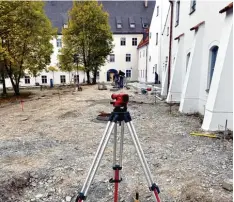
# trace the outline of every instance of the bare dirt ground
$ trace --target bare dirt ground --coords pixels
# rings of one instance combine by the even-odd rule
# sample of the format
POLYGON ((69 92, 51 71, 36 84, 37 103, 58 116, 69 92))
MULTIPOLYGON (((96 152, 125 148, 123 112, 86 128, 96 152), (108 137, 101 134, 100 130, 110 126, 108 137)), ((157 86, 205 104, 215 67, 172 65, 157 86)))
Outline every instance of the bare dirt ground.
MULTIPOLYGON (((38 91, 24 102, 24 111, 22 111, 19 102, 0 105, 0 202, 28 202, 33 201, 40 202, 45 201, 56 202, 69 201, 72 196, 80 191, 105 128, 107 122, 99 122, 95 119, 100 111, 111 112, 113 107, 109 104, 111 91, 98 91, 96 86, 84 87, 82 92, 71 93, 71 89, 62 89, 58 95, 58 90, 50 90, 38 91)), ((164 202, 229 202, 233 200, 232 193, 221 188, 223 181, 228 178, 233 179, 233 145, 232 140, 223 141, 219 139, 191 136, 190 132, 200 130, 200 120, 194 116, 179 115, 177 106, 173 106, 170 115, 168 105, 159 101, 154 105, 154 98, 134 94, 132 89, 125 91, 131 94, 129 108, 139 138, 154 179, 161 189, 160 198, 164 202)), ((126 129, 126 137, 124 147, 124 154, 122 176, 123 180, 120 184, 120 202, 131 202, 136 190, 140 193, 140 202, 154 201, 149 191, 137 156, 134 147, 126 129)), ((113 185, 108 182, 112 175, 112 148, 111 139, 88 195, 87 201, 94 202, 108 202, 113 201, 112 196, 113 185)))

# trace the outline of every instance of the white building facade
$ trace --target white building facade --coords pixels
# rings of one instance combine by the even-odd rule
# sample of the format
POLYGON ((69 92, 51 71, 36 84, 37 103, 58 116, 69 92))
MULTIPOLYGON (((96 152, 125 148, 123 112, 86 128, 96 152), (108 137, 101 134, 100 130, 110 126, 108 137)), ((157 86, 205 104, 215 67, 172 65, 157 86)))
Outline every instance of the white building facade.
POLYGON ((138 79, 138 54, 137 47, 142 37, 142 34, 114 34, 113 37, 113 41, 114 47, 112 51, 112 54, 108 56, 108 58, 104 66, 100 68, 99 75, 99 81, 102 82, 108 82, 113 80, 112 74, 113 75, 115 71, 119 71, 120 70, 125 73, 125 75, 129 81, 137 81, 138 79))
POLYGON ((153 63, 159 64, 159 76, 162 82, 161 87, 162 87, 161 94, 166 97, 167 102, 171 102, 180 103, 179 111, 183 113, 199 113, 204 115, 204 120, 202 125, 202 129, 212 131, 223 130, 227 122, 227 129, 233 129, 233 69, 233 46, 232 39, 233 27, 232 16, 233 8, 229 1, 224 0, 220 1, 201 1, 203 0, 179 1, 157 1, 155 7, 156 11, 162 9, 161 19, 155 16, 155 11, 150 27, 150 32, 158 33, 162 34, 157 48, 152 45, 152 36, 149 42, 149 54, 152 62, 152 54, 155 58, 153 63), (170 42, 170 36, 172 37, 171 44, 171 49, 169 48, 170 42), (218 12, 223 8, 225 8, 222 14, 218 12), (173 16, 170 11, 173 6, 173 16), (169 66, 169 59, 171 57, 171 65, 169 66), (167 33, 169 28, 169 33, 165 34, 165 29, 167 33), (172 21, 172 26, 169 25, 172 21), (168 83, 168 76, 170 79, 168 83), (159 25, 161 20, 161 26, 159 25))
POLYGON ((147 82, 155 82, 155 71, 158 75, 158 81, 162 82, 163 78, 165 77, 165 73, 168 65, 168 56, 169 38, 169 34, 170 12, 170 5, 169 1, 165 0, 157 0, 156 3, 149 31, 149 38, 148 59, 148 63, 147 82))
MULTIPOLYGON (((97 81, 102 82, 109 82, 113 81, 113 75, 120 70, 125 73, 128 81, 138 81, 138 52, 137 48, 143 36, 144 30, 149 27, 154 9, 155 5, 155 1, 150 1, 146 0, 144 1, 98 1, 103 4, 103 8, 109 15, 109 22, 113 36, 113 43, 114 47, 112 53, 108 56, 105 64, 98 73, 97 81)), ((59 71, 59 66, 58 55, 62 45, 62 29, 67 23, 68 18, 66 13, 72 8, 72 1, 52 1, 50 2, 46 2, 45 11, 54 26, 58 28, 58 35, 56 39, 53 39, 52 43, 54 48, 54 52, 51 56, 51 64, 48 66, 52 66, 58 69, 56 72, 41 72, 39 76, 33 78, 28 75, 24 78, 21 79, 20 86, 29 86, 37 84, 42 85, 51 85, 51 81, 54 85, 61 84, 66 84, 73 83, 76 79, 76 71, 68 73, 59 71)), ((80 84, 81 83, 86 80, 86 75, 83 71, 78 71, 80 84)), ((6 79, 6 86, 11 87, 10 79, 6 79)))

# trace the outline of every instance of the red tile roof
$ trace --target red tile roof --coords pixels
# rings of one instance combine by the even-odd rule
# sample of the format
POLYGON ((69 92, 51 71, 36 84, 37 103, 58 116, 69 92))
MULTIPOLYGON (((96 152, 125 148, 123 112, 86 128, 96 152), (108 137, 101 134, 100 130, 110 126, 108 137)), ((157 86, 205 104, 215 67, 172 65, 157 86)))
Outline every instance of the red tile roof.
POLYGON ((149 44, 149 36, 147 36, 144 41, 143 37, 137 48, 138 49, 144 46, 149 44))
POLYGON ((145 32, 147 36, 146 36, 144 40, 144 34, 143 37, 139 44, 137 48, 138 49, 144 46, 149 44, 149 28, 145 29, 145 32))
POLYGON ((184 34, 183 32, 182 34, 181 34, 175 38, 173 39, 176 40, 180 39, 180 37, 184 36, 184 34))
POLYGON ((231 2, 231 3, 219 11, 219 13, 223 13, 227 11, 232 8, 233 8, 233 2, 231 2))
POLYGON ((200 26, 206 22, 204 21, 201 22, 195 26, 190 29, 190 31, 195 30, 197 31, 200 26))

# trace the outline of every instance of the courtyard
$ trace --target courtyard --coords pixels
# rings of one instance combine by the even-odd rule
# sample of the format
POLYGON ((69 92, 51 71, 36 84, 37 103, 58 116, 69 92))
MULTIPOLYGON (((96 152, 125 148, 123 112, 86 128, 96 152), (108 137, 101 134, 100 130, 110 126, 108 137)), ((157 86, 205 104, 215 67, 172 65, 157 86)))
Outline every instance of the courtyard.
MULTIPOLYGON (((110 113, 114 107, 110 103, 110 97, 113 92, 106 90, 98 90, 96 85, 92 86, 84 86, 83 91, 77 92, 70 88, 37 90, 31 90, 32 94, 23 102, 23 110, 19 101, 1 103, 0 110, 0 180, 0 202, 28 202, 33 201, 40 202, 44 201, 55 202, 70 201, 72 197, 80 191, 107 123, 99 121, 95 118, 102 111, 110 113)), ((129 110, 139 138, 154 179, 161 191, 160 195, 162 202, 229 202, 233 201, 232 192, 223 189, 222 185, 225 180, 233 178, 233 145, 232 140, 223 140, 216 138, 190 136, 190 132, 200 131, 201 124, 198 116, 194 115, 187 116, 179 113, 177 104, 171 107, 171 114, 169 105, 159 100, 155 103, 155 98, 150 95, 136 95, 133 87, 128 90, 117 91, 130 94, 129 110)), ((154 201, 148 188, 134 147, 126 129, 124 148, 123 169, 121 173, 123 180, 120 184, 120 202, 131 202, 135 192, 139 191, 141 202, 154 201)), ((97 201, 104 202, 113 201, 113 185, 109 183, 109 179, 113 177, 112 162, 112 138, 111 138, 87 197, 87 201, 93 202, 97 201)))

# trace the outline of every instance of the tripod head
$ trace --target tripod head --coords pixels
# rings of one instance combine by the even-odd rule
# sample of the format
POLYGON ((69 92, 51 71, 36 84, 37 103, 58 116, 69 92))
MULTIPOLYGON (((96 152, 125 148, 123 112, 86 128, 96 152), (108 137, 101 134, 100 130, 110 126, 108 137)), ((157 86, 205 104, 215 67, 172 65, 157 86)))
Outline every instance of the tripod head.
POLYGON ((114 107, 127 107, 127 105, 129 101, 129 95, 127 94, 112 94, 111 99, 112 97, 113 101, 109 103, 113 104, 114 107))

